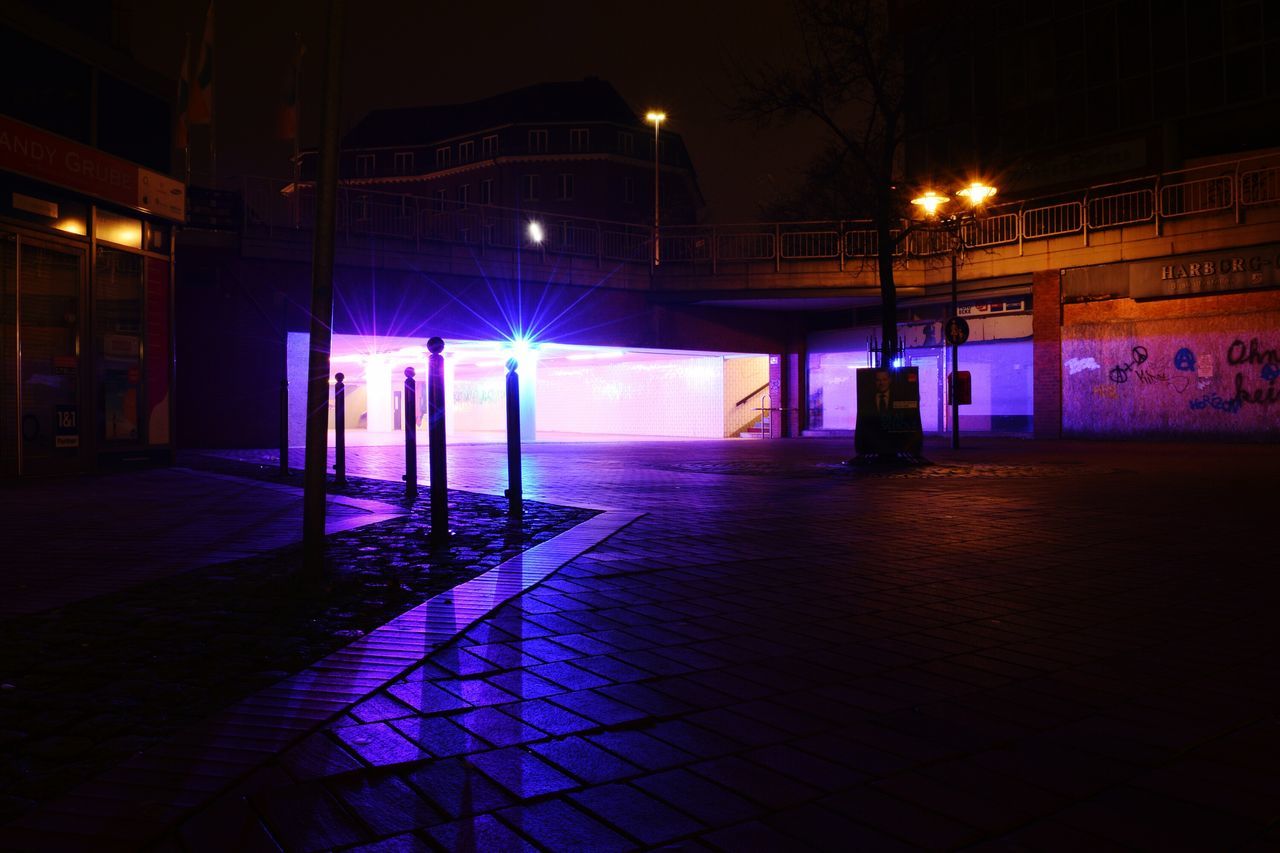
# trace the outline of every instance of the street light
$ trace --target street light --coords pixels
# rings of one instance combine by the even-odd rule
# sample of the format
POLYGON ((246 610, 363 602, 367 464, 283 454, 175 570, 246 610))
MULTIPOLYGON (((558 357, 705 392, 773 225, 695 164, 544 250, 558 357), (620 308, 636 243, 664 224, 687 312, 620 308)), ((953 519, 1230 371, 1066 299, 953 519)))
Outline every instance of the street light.
POLYGON ((654 208, 653 245, 653 264, 656 268, 660 262, 659 223, 660 225, 659 212, 660 199, 659 190, 659 138, 660 124, 667 119, 666 113, 659 111, 649 111, 646 116, 646 121, 654 124, 654 208))
MULTIPOLYGON (((963 229, 966 224, 973 221, 983 204, 997 193, 997 188, 975 180, 955 193, 968 204, 968 209, 940 217, 939 210, 951 200, 947 197, 931 190, 912 200, 912 204, 921 208, 929 219, 936 219, 938 224, 952 236, 951 255, 951 312, 947 327, 958 318, 958 290, 957 259, 965 244, 963 229)), ((959 342, 948 336, 951 347, 951 377, 948 387, 951 404, 952 449, 959 449, 959 401, 957 392, 958 354, 959 342)))
POLYGON ((543 244, 545 237, 545 233, 541 223, 535 220, 528 221, 527 234, 530 241, 535 244, 543 244))

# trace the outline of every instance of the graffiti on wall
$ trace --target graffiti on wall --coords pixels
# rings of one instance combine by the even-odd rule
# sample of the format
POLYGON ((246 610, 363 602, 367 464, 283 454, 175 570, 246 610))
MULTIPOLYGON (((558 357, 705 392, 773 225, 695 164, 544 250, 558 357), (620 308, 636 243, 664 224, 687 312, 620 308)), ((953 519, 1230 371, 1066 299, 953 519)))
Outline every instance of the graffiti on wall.
MULTIPOLYGON (((1196 432, 1271 435, 1280 434, 1280 336, 1271 331, 1218 334, 1199 332, 1177 335, 1144 334, 1140 339, 1102 336, 1063 341, 1063 414, 1065 431, 1092 434, 1184 434, 1196 432)), ((1090 330, 1094 334, 1110 332, 1114 327, 1098 326, 1090 330)))

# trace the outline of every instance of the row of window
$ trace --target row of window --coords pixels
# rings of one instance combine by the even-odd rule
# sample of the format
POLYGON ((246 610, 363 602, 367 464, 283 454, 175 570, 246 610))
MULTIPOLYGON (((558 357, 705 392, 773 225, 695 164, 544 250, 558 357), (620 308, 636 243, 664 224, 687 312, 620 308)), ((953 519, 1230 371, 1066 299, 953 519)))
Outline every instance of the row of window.
MULTIPOLYGON (((435 165, 436 169, 465 164, 475 161, 475 140, 466 140, 453 145, 440 146, 435 149, 435 165)), ((408 175, 417 174, 415 152, 407 151, 393 153, 393 175, 408 175)), ((591 150, 590 130, 586 128, 574 128, 569 130, 569 151, 574 152, 587 152, 591 150)), ((533 129, 528 131, 528 152, 533 153, 549 153, 549 131, 545 129, 533 129)), ((373 177, 376 173, 376 154, 357 154, 356 159, 356 172, 359 177, 373 177)), ((498 135, 492 134, 481 137, 480 144, 481 159, 490 159, 498 155, 498 135)), ((617 131, 617 154, 635 155, 635 139, 631 132, 617 131)))
MULTIPOLYGON (((536 201, 542 199, 542 175, 527 174, 520 177, 521 197, 523 201, 536 201)), ((556 199, 563 201, 573 200, 575 196, 575 182, 573 174, 563 173, 556 176, 556 199)), ((489 178, 478 183, 479 195, 477 200, 479 204, 485 205, 494 204, 494 181, 489 178)), ((472 184, 463 184, 456 189, 456 201, 459 206, 465 206, 472 203, 472 184)), ((636 199, 635 182, 633 178, 623 178, 623 202, 634 203, 636 199)), ((443 209, 448 201, 449 190, 440 189, 435 191, 434 196, 439 208, 443 209)))

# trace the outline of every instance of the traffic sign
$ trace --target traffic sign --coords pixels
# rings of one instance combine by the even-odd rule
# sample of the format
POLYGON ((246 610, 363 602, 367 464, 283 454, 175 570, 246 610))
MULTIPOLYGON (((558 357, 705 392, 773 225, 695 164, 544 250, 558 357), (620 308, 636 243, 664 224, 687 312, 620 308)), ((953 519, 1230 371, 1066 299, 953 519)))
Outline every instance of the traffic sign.
POLYGON ((959 317, 952 317, 945 322, 944 333, 946 341, 952 345, 959 345, 967 342, 970 334, 970 330, 968 322, 964 319, 959 317))

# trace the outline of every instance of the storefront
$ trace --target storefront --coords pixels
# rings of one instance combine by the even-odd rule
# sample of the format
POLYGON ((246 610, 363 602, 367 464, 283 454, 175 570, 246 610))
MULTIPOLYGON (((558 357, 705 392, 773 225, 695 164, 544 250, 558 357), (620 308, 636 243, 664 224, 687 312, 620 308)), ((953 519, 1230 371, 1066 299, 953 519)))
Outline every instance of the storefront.
POLYGON ((6 477, 51 475, 167 458, 171 448, 173 223, 183 221, 186 191, 180 182, 102 152, 0 115, 0 377, 0 475, 6 477))

